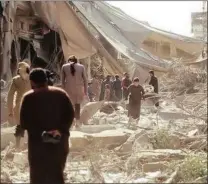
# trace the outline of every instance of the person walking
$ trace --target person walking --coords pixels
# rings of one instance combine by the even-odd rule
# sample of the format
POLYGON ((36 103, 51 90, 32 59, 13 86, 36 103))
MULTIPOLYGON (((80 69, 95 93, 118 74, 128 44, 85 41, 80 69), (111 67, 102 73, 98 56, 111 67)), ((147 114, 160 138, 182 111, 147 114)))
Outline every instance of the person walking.
POLYGON ((129 98, 128 115, 131 120, 131 118, 139 120, 140 116, 141 102, 142 99, 144 99, 144 95, 145 93, 143 88, 140 84, 139 86, 139 79, 138 77, 134 78, 133 83, 134 84, 131 84, 128 88, 129 98))
POLYGON ((24 95, 20 111, 20 125, 22 129, 27 130, 28 134, 28 156, 30 171, 30 184, 64 184, 64 176, 63 172, 64 170, 67 157, 69 150, 69 130, 72 124, 74 117, 74 112, 73 107, 69 98, 67 94, 63 89, 54 87, 48 85, 47 75, 45 70, 40 68, 36 68, 31 71, 30 75, 30 79, 31 85, 33 90, 31 90, 24 95))
POLYGON ((132 82, 129 78, 129 77, 128 73, 124 73, 124 78, 122 80, 122 86, 123 98, 124 100, 128 100, 128 94, 129 96, 128 92, 128 88, 131 84, 132 82))
POLYGON ((81 104, 83 101, 85 96, 87 96, 87 83, 88 83, 86 75, 85 68, 82 64, 80 64, 75 56, 70 56, 68 60, 69 63, 63 65, 62 67, 61 74, 61 78, 63 89, 68 93, 70 100, 71 100, 75 110, 75 117, 76 121, 75 124, 76 127, 80 127, 80 114, 81 104))
POLYGON ((18 65, 17 75, 12 79, 11 86, 10 86, 7 98, 7 103, 9 120, 11 125, 16 125, 16 128, 14 136, 15 136, 16 142, 16 148, 19 149, 20 147, 20 142, 22 137, 24 137, 24 130, 21 129, 20 124, 20 115, 19 117, 20 111, 20 106, 22 98, 25 92, 29 91, 31 88, 29 78, 30 67, 27 63, 23 61, 24 62, 19 62, 18 65), (13 103, 14 101, 15 98, 15 103, 13 103), (16 99, 15 97, 16 94, 16 99))
MULTIPOLYGON (((110 78, 111 80, 111 76, 109 75, 107 75, 105 80, 103 81, 101 85, 101 89, 100 93, 99 100, 100 101, 104 100, 105 94, 106 84, 108 84, 110 88, 110 92, 112 93, 112 84, 110 78)), ((111 94, 110 95, 111 97, 111 94)))
MULTIPOLYGON (((154 71, 150 70, 152 71, 149 71, 150 76, 150 80, 149 85, 152 85, 153 87, 154 93, 157 93, 157 95, 159 90, 158 89, 158 80, 154 73, 154 71)), ((155 105, 157 108, 159 106, 159 102, 156 102, 155 105)))
POLYGON ((114 95, 115 101, 120 101, 122 97, 122 86, 120 78, 119 80, 119 75, 115 75, 115 80, 113 82, 113 86, 112 87, 114 95))

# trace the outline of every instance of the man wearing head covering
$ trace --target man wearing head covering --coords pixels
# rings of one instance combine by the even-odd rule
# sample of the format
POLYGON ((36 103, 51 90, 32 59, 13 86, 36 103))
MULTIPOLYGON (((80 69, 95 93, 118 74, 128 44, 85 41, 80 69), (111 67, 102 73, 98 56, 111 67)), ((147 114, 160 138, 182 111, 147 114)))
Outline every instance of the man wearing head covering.
MULTIPOLYGON (((157 93, 158 95, 158 80, 156 76, 155 78, 154 71, 151 70, 150 72, 149 70, 150 78, 151 76, 150 80, 149 85, 152 85, 154 89, 154 93, 157 93)), ((158 101, 155 105, 157 108, 159 106, 159 102, 158 101)))
POLYGON ((139 120, 140 116, 141 102, 141 101, 143 97, 145 92, 144 91, 143 87, 140 85, 139 84, 139 79, 137 76, 135 79, 134 77, 133 83, 128 87, 129 101, 128 114, 129 118, 131 118, 139 120))
POLYGON ((115 99, 115 101, 120 101, 122 97, 122 89, 121 80, 119 79, 119 75, 115 75, 115 80, 113 82, 113 86, 112 87, 115 99))
POLYGON ((17 125, 16 128, 15 136, 16 138, 16 147, 19 148, 20 144, 21 137, 25 136, 24 135, 24 131, 21 128, 19 124, 20 117, 19 116, 20 104, 23 96, 25 92, 29 91, 31 88, 29 78, 30 67, 27 63, 23 61, 18 64, 17 76, 15 76, 12 80, 12 81, 8 94, 7 98, 8 114, 10 122, 13 125, 17 125), (15 98, 15 102, 14 104, 14 100, 15 98), (16 99, 15 97, 16 95, 16 99))
POLYGON ((131 84, 132 82, 129 77, 128 73, 124 73, 124 78, 122 80, 122 86, 123 98, 124 100, 128 100, 128 88, 131 84))
POLYGON ((105 87, 107 83, 110 87, 110 91, 112 92, 112 84, 110 78, 111 80, 111 76, 109 75, 107 75, 105 80, 103 81, 101 85, 101 89, 100 93, 99 100, 100 101, 104 100, 105 94, 105 87))
POLYGON ((31 71, 30 76, 31 85, 33 90, 30 91, 24 95, 20 112, 20 122, 21 128, 28 131, 28 157, 30 169, 30 184, 64 184, 64 178, 63 173, 65 166, 66 161, 69 150, 69 144, 68 140, 70 135, 69 130, 72 124, 74 117, 74 112, 72 104, 66 92, 60 88, 49 86, 48 85, 47 75, 45 70, 40 68, 36 68, 31 71))

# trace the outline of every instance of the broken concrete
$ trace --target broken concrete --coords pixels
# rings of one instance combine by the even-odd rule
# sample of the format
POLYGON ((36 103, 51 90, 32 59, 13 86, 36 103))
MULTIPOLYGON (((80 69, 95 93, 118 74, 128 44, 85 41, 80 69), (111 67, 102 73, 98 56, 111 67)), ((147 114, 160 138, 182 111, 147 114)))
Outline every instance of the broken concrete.
POLYGON ((146 163, 142 165, 142 171, 146 173, 146 172, 150 172, 163 171, 166 169, 167 169, 168 165, 168 162, 153 162, 149 163, 146 163))
MULTIPOLYGON (((122 144, 127 140, 130 135, 130 131, 123 129, 115 129, 114 127, 110 126, 99 126, 93 125, 95 126, 83 126, 82 129, 86 132, 99 132, 97 133, 86 133, 79 131, 71 131, 70 134, 71 134, 69 139, 70 139, 71 146, 70 150, 73 151, 79 151, 83 150, 88 146, 93 145, 97 145, 101 148, 111 148, 111 149, 121 145, 122 144), (91 127, 92 130, 90 130, 91 127)), ((14 143, 15 141, 14 135, 15 127, 11 127, 7 128, 4 128, 1 133, 1 150, 7 147, 10 141, 14 143)), ((28 141, 27 140, 27 133, 25 133, 25 137, 21 143, 23 144, 28 141)))
POLYGON ((152 162, 166 161, 177 160, 184 159, 186 155, 185 153, 180 150, 163 149, 157 149, 155 150, 147 150, 141 151, 141 149, 137 155, 138 162, 139 161, 143 163, 150 162, 152 162))
POLYGON ((72 146, 70 149, 72 151, 80 151, 84 150, 87 146, 94 145, 94 147, 104 148, 108 148, 112 149, 122 144, 128 139, 129 135, 129 133, 121 130, 116 129, 118 130, 109 130, 103 131, 99 133, 89 134, 81 132, 75 131, 73 131, 72 130, 70 139, 72 146))
POLYGON ((171 112, 159 111, 158 114, 163 120, 170 120, 185 119, 191 117, 190 115, 185 114, 178 112, 171 112))
POLYGON ((91 118, 92 118, 93 115, 103 106, 104 102, 105 101, 101 101, 97 102, 90 102, 84 105, 81 111, 80 116, 80 122, 85 123, 83 124, 87 124, 88 120, 91 118))
POLYGON ((131 152, 132 152, 133 147, 136 147, 136 149, 144 149, 142 150, 149 149, 153 149, 153 148, 152 144, 151 144, 148 136, 146 131, 141 129, 139 130, 138 130, 130 136, 126 142, 120 146, 115 149, 118 154, 120 155, 127 154, 131 152))
POLYGON ((79 130, 76 131, 78 131, 86 133, 97 133, 107 130, 114 130, 117 128, 111 125, 84 125, 80 127, 79 130))

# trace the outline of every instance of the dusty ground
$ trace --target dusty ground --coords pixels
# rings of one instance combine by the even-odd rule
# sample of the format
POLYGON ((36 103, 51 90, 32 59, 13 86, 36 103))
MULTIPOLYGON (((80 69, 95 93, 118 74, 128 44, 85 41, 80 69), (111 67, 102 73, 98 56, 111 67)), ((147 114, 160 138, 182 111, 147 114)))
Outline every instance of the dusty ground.
MULTIPOLYGON (((86 149, 76 153, 70 153, 65 171, 67 182, 101 182, 110 183, 114 182, 141 183, 160 182, 158 183, 169 182, 202 182, 206 181, 207 165, 206 132, 200 127, 205 127, 204 120, 199 120, 188 115, 185 118, 177 113, 182 111, 176 107, 173 101, 163 101, 159 112, 150 107, 143 106, 142 111, 141 119, 138 125, 132 123, 131 127, 128 127, 128 119, 126 116, 126 111, 120 106, 118 111, 108 115, 98 112, 89 121, 90 124, 109 124, 114 126, 118 129, 130 130, 129 138, 122 144, 113 149, 101 148, 98 143, 93 145, 89 145, 86 149)), ((20 183, 29 181, 27 157, 27 150, 20 153, 15 153, 12 149, 12 143, 1 153, 2 162, 1 177, 2 181, 6 182, 10 181, 14 183, 20 183)))
MULTIPOLYGON (((176 70, 175 78, 168 76, 170 80, 165 81, 168 77, 166 76, 163 83, 161 81, 161 91, 167 92, 159 94, 162 96, 160 105, 160 109, 156 109, 152 106, 148 106, 144 103, 142 107, 140 120, 138 124, 134 122, 128 122, 127 113, 123 107, 119 106, 118 110, 108 115, 104 113, 98 112, 87 122, 95 127, 93 128, 85 128, 85 132, 73 131, 71 139, 71 153, 69 154, 65 172, 66 182, 81 183, 115 183, 113 182, 127 183, 207 183, 207 89, 206 82, 201 83, 193 82, 193 79, 201 80, 200 75, 194 76, 189 69, 185 70, 180 73, 176 70), (79 151, 75 145, 79 145, 79 151), (177 89, 175 92, 171 89, 177 89), (186 95, 183 94, 185 89, 186 95)), ((13 144, 6 141, 8 146, 1 151, 1 182, 22 183, 29 182, 28 164, 27 157, 27 149, 19 153, 14 152, 13 144)), ((5 130, 3 137, 7 134, 5 130)))

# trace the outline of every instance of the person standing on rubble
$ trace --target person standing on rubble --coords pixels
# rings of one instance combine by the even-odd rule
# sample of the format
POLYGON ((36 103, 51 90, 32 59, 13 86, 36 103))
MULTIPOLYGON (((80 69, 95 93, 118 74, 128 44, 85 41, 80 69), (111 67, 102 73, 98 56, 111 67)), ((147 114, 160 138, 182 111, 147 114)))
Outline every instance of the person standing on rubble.
POLYGON ((129 77, 128 73, 124 73, 124 78, 122 80, 122 86, 123 98, 124 100, 128 100, 128 94, 129 96, 128 92, 128 88, 131 84, 132 82, 129 78, 129 77))
POLYGON ((122 97, 122 91, 121 80, 119 79, 119 75, 115 75, 115 80, 113 82, 113 86, 112 87, 115 99, 115 101, 120 101, 122 97))
POLYGON ((29 91, 31 88, 29 78, 30 66, 25 61, 27 60, 23 60, 23 62, 19 62, 18 65, 17 76, 15 76, 12 80, 10 88, 8 94, 7 99, 7 103, 9 120, 12 125, 16 125, 16 128, 14 136, 15 136, 16 140, 16 148, 19 149, 20 145, 21 138, 24 136, 24 130, 22 129, 21 128, 19 123, 20 119, 19 113, 20 109, 21 101, 23 96, 25 92, 29 91), (15 100, 15 105, 14 102, 14 98, 15 100), (16 94, 16 99, 15 97, 16 94))
POLYGON ((69 150, 69 130, 72 124, 74 117, 74 112, 72 104, 67 94, 63 89, 51 86, 48 86, 48 82, 47 75, 45 70, 40 68, 36 68, 31 71, 30 75, 30 79, 31 85, 33 90, 31 90, 24 95, 22 102, 20 113, 20 124, 22 129, 27 130, 28 134, 28 156, 30 171, 30 184, 64 184, 64 176, 63 172, 64 170, 67 157, 69 150))
MULTIPOLYGON (((150 80, 149 85, 152 85, 153 87, 154 93, 157 93, 158 95, 158 80, 156 76, 155 78, 154 71, 150 70, 152 71, 149 71, 150 76, 150 80)), ((159 102, 158 101, 155 105, 157 108, 159 106, 159 102)))
POLYGON ((82 64, 80 64, 75 56, 70 56, 68 60, 69 63, 65 64, 62 66, 61 75, 62 85, 68 94, 71 100, 75 110, 75 117, 76 121, 75 122, 75 126, 78 127, 80 126, 80 116, 81 104, 83 101, 85 96, 87 96, 87 87, 88 83, 86 75, 85 68, 82 64))
POLYGON ((128 87, 129 101, 128 112, 128 116, 131 120, 131 118, 139 120, 140 116, 141 102, 142 99, 144 99, 144 95, 145 93, 143 88, 140 84, 139 86, 139 79, 137 76, 135 79, 134 77, 133 84, 132 84, 128 87))
POLYGON ((100 101, 104 100, 105 92, 105 88, 106 84, 108 84, 110 88, 110 92, 112 92, 112 90, 111 79, 110 81, 111 77, 110 75, 107 75, 105 80, 103 81, 101 85, 101 89, 100 93, 99 100, 100 101))

